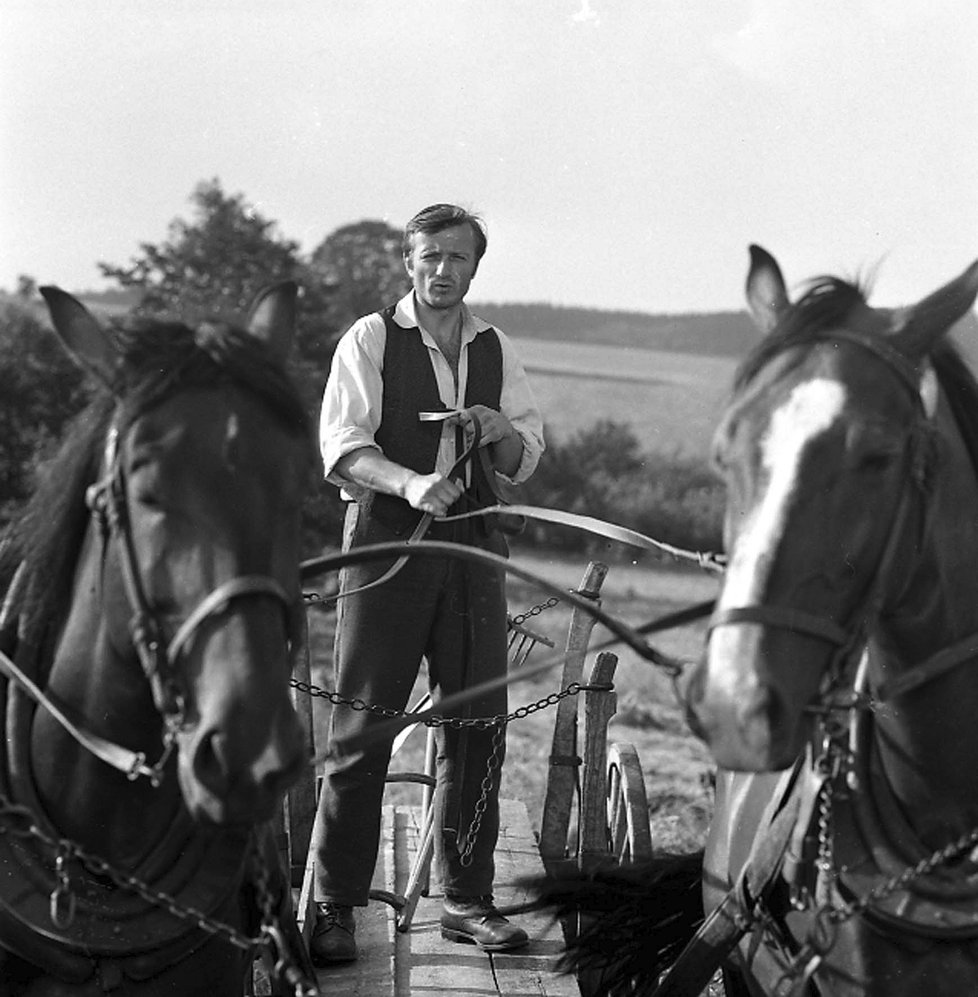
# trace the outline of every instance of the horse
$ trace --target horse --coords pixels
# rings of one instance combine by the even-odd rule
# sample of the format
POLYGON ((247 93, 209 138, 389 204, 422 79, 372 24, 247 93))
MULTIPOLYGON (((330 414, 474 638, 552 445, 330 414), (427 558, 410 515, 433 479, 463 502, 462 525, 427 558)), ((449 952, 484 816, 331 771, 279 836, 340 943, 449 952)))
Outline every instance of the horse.
POLYGON ((716 812, 705 850, 703 874, 705 911, 742 918, 727 994, 820 994, 835 997, 941 997, 978 992, 978 777, 971 763, 978 751, 976 660, 978 656, 978 384, 948 332, 973 305, 978 291, 978 263, 911 308, 873 309, 858 282, 819 277, 792 303, 776 259, 752 246, 746 299, 763 339, 742 365, 714 440, 714 460, 728 487, 723 539, 728 559, 704 655, 685 689, 690 724, 709 746, 718 767, 716 812))
POLYGON ((865 286, 835 277, 815 278, 793 303, 775 257, 752 245, 746 299, 762 338, 738 368, 732 394, 715 433, 712 459, 727 488, 723 538, 727 561, 702 658, 684 679, 681 692, 691 730, 706 742, 718 766, 714 816, 704 850, 687 856, 657 855, 650 863, 547 883, 540 902, 564 914, 583 915, 586 928, 568 947, 564 967, 588 971, 596 994, 697 997, 722 964, 726 997, 943 997, 978 992, 978 774, 971 763, 978 753, 978 685, 972 673, 978 660, 978 383, 949 333, 978 297, 978 262, 916 305, 901 309, 871 308, 865 286))
POLYGON ((141 319, 106 328, 74 297, 55 287, 41 288, 57 336, 96 386, 22 515, 10 526, 0 548, 0 578, 8 587, 0 623, 0 703, 4 733, 0 746, 0 993, 4 997, 160 997, 175 994, 241 997, 261 926, 275 927, 287 887, 267 823, 308 759, 288 688, 300 623, 300 506, 316 461, 310 423, 284 367, 294 333, 297 287, 287 282, 262 291, 242 325, 213 319, 193 328, 175 320, 141 319))

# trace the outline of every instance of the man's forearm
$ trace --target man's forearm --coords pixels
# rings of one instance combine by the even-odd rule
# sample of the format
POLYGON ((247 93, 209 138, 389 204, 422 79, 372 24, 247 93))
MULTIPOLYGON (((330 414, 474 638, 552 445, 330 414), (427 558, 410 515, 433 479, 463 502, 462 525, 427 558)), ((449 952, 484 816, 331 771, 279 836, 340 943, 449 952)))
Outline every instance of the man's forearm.
POLYGON ((488 445, 491 463, 496 470, 507 477, 512 477, 519 468, 523 453, 523 440, 517 431, 513 431, 501 439, 488 445))
POLYGON ((462 485, 437 473, 420 474, 390 460, 378 450, 368 447, 352 451, 340 459, 333 470, 340 477, 361 487, 403 498, 412 508, 437 516, 445 515, 448 509, 462 494, 462 485))
POLYGON ((400 497, 404 497, 410 478, 415 474, 405 467, 390 460, 380 451, 371 447, 362 447, 339 458, 333 471, 342 478, 353 483, 375 491, 400 497))

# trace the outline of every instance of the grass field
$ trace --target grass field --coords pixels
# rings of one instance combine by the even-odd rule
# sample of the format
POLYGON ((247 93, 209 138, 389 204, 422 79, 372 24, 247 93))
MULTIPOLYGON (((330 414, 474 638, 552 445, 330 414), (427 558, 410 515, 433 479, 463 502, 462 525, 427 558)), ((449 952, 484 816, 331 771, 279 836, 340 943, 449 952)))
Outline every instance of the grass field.
POLYGON ((682 453, 691 457, 707 457, 711 438, 731 386, 736 363, 733 359, 680 353, 524 338, 513 338, 527 370, 550 437, 559 441, 580 430, 589 428, 601 418, 631 425, 645 452, 682 453))

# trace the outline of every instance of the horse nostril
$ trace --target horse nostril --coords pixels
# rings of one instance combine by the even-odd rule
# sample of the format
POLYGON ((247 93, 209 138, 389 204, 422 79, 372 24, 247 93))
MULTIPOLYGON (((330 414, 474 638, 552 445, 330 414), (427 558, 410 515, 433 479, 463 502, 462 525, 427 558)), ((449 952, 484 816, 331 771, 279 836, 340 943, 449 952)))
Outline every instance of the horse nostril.
POLYGON ((229 785, 229 777, 230 769, 227 754, 226 736, 214 732, 200 738, 193 753, 193 771, 196 778, 213 793, 220 796, 225 795, 229 785))

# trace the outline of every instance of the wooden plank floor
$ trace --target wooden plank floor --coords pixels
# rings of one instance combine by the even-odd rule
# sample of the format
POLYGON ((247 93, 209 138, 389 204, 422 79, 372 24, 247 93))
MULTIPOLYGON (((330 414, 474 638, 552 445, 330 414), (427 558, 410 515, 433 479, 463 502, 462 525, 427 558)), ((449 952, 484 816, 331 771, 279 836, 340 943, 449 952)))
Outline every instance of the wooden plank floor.
MULTIPOLYGON (((409 932, 397 932, 393 908, 378 900, 357 911, 360 958, 356 963, 319 970, 318 981, 323 997, 424 997, 444 994, 456 997, 580 997, 575 979, 556 973, 554 967, 564 944, 560 926, 541 913, 521 914, 513 918, 530 934, 530 946, 512 953, 486 953, 473 946, 448 941, 441 938, 439 920, 442 898, 439 885, 433 881, 430 896, 421 898, 409 932)), ((503 907, 521 902, 526 898, 514 884, 522 877, 541 875, 544 869, 523 803, 502 799, 500 836, 496 852, 496 904, 503 907)), ((402 894, 419 837, 419 808, 389 806, 385 807, 383 844, 373 886, 402 894)), ((299 909, 303 919, 309 888, 308 881, 299 909)))

